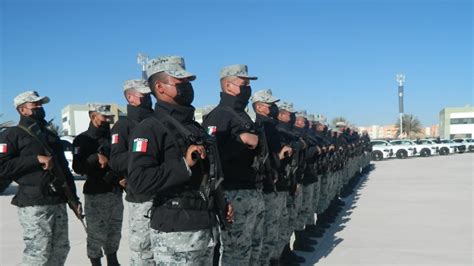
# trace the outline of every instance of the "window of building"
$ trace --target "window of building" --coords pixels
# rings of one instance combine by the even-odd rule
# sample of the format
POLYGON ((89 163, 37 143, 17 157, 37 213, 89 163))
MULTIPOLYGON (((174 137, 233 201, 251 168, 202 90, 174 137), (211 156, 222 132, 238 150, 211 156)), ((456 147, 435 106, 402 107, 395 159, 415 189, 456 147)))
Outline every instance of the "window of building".
POLYGON ((454 118, 450 120, 450 124, 474 124, 474 118, 454 118))

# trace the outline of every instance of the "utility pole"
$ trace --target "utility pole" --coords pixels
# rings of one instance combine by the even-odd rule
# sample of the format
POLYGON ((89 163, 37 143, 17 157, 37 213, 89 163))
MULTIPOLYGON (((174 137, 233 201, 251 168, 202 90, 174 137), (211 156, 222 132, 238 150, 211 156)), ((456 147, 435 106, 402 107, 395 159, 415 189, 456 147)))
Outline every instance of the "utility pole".
POLYGON ((404 95, 404 91, 405 75, 403 74, 396 74, 396 79, 398 83, 398 93, 399 105, 400 125, 399 130, 400 128, 400 136, 402 139, 403 135, 403 125, 402 123, 404 110, 403 99, 404 95))
POLYGON ((137 63, 142 66, 142 78, 145 80, 147 80, 146 69, 146 64, 147 64, 149 59, 148 55, 142 53, 138 53, 137 58, 137 63))

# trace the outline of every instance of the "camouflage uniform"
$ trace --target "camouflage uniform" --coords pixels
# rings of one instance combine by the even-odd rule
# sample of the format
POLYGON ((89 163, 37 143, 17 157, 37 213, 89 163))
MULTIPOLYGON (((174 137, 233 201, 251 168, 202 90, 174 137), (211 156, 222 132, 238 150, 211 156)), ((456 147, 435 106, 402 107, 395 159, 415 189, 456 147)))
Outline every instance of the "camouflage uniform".
POLYGON ((301 200, 301 204, 299 209, 298 207, 297 217, 295 223, 295 229, 299 231, 300 230, 304 230, 305 226, 307 222, 313 215, 313 205, 314 183, 306 185, 302 185, 301 196, 300 195, 301 200))
POLYGON ((302 188, 300 184, 298 184, 297 193, 293 196, 288 196, 287 201, 288 217, 288 225, 286 229, 285 240, 286 238, 285 244, 288 243, 293 232, 296 228, 297 219, 299 210, 301 209, 302 201, 302 188))
POLYGON ((23 237, 26 246, 23 253, 22 265, 64 265, 68 253, 70 249, 68 237, 68 220, 65 203, 55 205, 17 207, 19 219, 24 232, 23 237))
POLYGON ((226 230, 221 232, 220 265, 258 265, 262 248, 264 217, 264 211, 265 207, 262 192, 255 190, 230 190, 224 192, 227 199, 232 205, 234 209, 234 223, 226 230))
POLYGON ((153 251, 151 250, 150 229, 150 219, 145 217, 149 211, 152 207, 153 203, 151 200, 147 202, 140 203, 128 202, 129 210, 129 235, 130 237, 129 241, 130 251, 130 265, 134 266, 135 265, 140 266, 151 265, 155 265, 153 258, 153 251))
POLYGON ((265 214, 263 232, 264 235, 263 240, 263 244, 262 251, 260 257, 260 265, 268 265, 270 258, 279 258, 281 253, 275 252, 278 250, 278 246, 280 226, 280 221, 284 208, 286 208, 286 196, 287 192, 277 192, 273 193, 264 194, 265 206, 265 214))
POLYGON ((163 232, 153 229, 151 229, 150 235, 154 258, 156 265, 192 265, 205 266, 212 265, 213 255, 213 251, 217 238, 217 228, 194 231, 178 232, 163 232), (194 243, 191 246, 190 243, 194 243))
POLYGON ((87 225, 87 253, 90 258, 99 258, 103 255, 102 251, 106 254, 111 254, 117 252, 120 242, 124 205, 123 207, 122 195, 118 193, 105 193, 101 194, 91 195, 85 194, 85 214, 87 225))
POLYGON ((290 196, 288 192, 282 192, 284 196, 284 203, 279 222, 279 230, 278 234, 279 236, 277 244, 277 248, 273 254, 273 256, 279 256, 281 255, 283 251, 285 246, 288 244, 290 235, 288 228, 289 228, 289 207, 293 208, 293 203, 289 204, 291 196, 290 196))
POLYGON ((318 179, 313 185, 313 196, 311 204, 311 215, 309 216, 307 221, 306 224, 314 224, 315 221, 314 216, 315 218, 314 213, 317 213, 317 208, 321 199, 321 193, 322 195, 321 187, 322 179, 322 175, 318 175, 318 179))
MULTIPOLYGON (((318 197, 314 197, 315 201, 315 213, 319 214, 323 213, 326 209, 326 203, 329 197, 330 189, 330 182, 331 174, 329 173, 324 173, 323 175, 319 175, 318 178, 320 180, 319 193, 319 198, 317 202, 316 199, 318 197)), ((315 189, 316 191, 316 186, 315 189)))

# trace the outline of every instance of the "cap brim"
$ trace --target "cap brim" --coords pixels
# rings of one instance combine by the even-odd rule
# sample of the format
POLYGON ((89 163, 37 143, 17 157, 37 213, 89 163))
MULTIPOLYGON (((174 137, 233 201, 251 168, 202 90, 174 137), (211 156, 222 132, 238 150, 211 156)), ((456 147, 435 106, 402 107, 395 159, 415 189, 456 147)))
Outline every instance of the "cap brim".
POLYGON ((151 93, 151 90, 147 87, 142 87, 140 88, 136 88, 134 89, 140 93, 145 94, 151 93))
POLYGON ((169 71, 170 70, 164 72, 171 76, 178 79, 188 79, 192 81, 196 79, 196 76, 193 74, 184 70, 175 70, 169 71))
POLYGON ((42 97, 38 97, 34 100, 30 101, 27 102, 41 102, 42 104, 46 104, 50 102, 50 98, 46 96, 40 96, 42 97))
POLYGON ((253 80, 257 80, 258 78, 259 77, 251 76, 246 76, 238 75, 237 77, 245 79, 253 80))
POLYGON ((103 112, 95 111, 98 113, 105 116, 115 116, 115 114, 111 112, 103 112))

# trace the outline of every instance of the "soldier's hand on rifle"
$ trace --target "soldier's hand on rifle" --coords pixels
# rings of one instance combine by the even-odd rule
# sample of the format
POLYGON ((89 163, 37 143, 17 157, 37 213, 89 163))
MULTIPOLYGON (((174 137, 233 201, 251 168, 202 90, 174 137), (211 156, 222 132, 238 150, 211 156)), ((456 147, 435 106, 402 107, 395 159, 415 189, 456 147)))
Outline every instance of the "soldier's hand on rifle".
POLYGON ((119 185, 123 188, 125 189, 127 185, 127 182, 125 178, 123 178, 119 181, 119 185))
POLYGON ((98 160, 101 168, 103 168, 107 167, 109 161, 107 157, 105 155, 98 153, 98 160))
POLYGON ((254 134, 248 133, 241 133, 239 136, 242 142, 248 146, 250 150, 251 149, 255 149, 257 147, 258 143, 258 136, 254 134))
POLYGON ((77 211, 77 215, 78 214, 81 216, 83 216, 83 212, 82 205, 79 201, 77 204, 77 209, 74 211, 77 211))
POLYGON ((234 221, 234 210, 231 204, 229 202, 227 205, 227 215, 226 219, 228 223, 232 224, 234 221))
POLYGON ((206 152, 204 146, 200 145, 190 145, 186 153, 185 160, 188 166, 190 167, 194 166, 199 158, 197 158, 193 157, 193 153, 197 153, 201 159, 205 159, 206 157, 206 152))
POLYGON ((43 169, 47 171, 47 170, 51 170, 54 166, 54 164, 51 156, 38 155, 37 158, 38 162, 41 164, 43 169))
POLYGON ((293 150, 290 146, 283 146, 278 155, 280 160, 282 160, 286 158, 287 157, 288 157, 292 156, 293 150))

